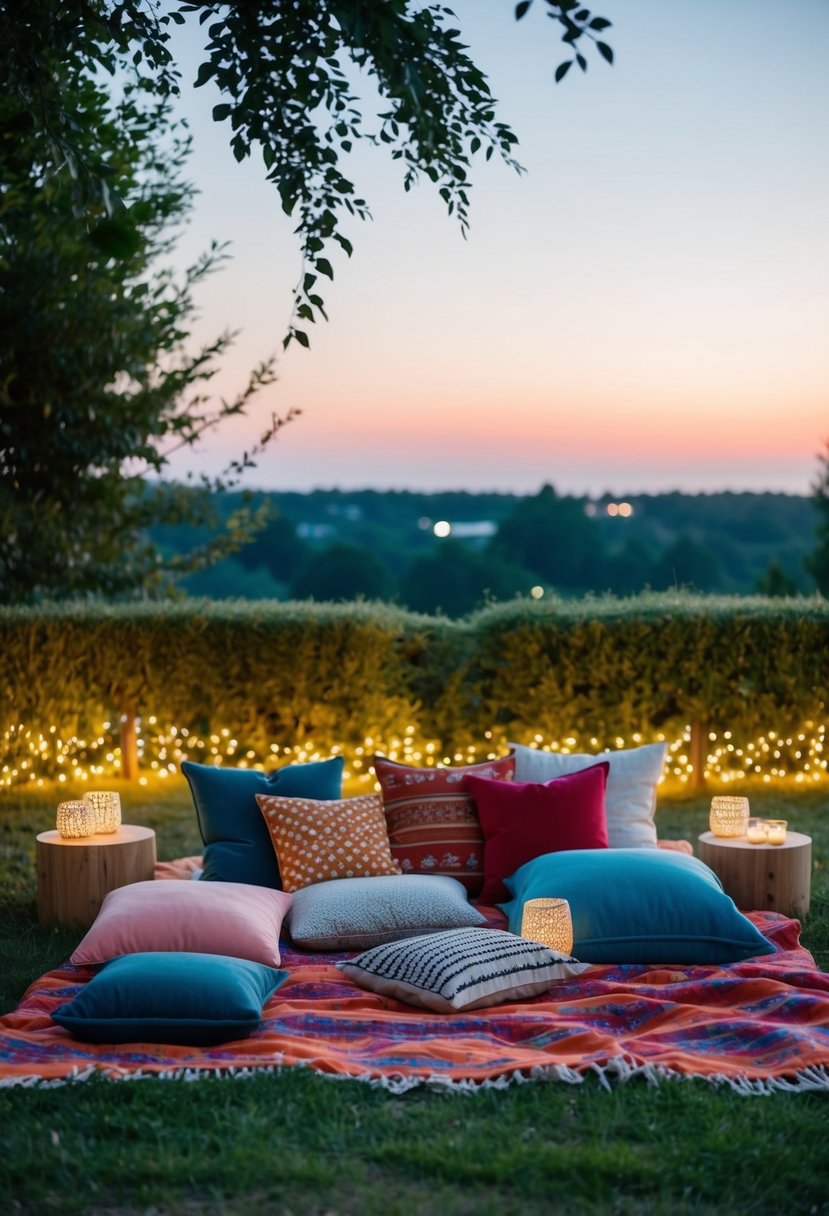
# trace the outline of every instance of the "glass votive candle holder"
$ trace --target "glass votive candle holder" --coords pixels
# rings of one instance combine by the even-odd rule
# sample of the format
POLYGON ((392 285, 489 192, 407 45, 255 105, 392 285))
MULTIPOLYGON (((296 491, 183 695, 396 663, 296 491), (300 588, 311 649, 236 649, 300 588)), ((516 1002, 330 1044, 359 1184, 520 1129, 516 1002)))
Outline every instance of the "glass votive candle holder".
POLYGON ((57 806, 56 828, 62 838, 84 838, 94 834, 96 821, 94 809, 86 802, 82 800, 72 800, 62 802, 57 806))
POLYGON ((536 898, 525 901, 522 915, 521 936, 544 945, 565 955, 570 955, 573 947, 573 927, 569 902, 562 898, 536 898))
POLYGON ((747 797, 727 796, 715 796, 711 802, 709 821, 709 828, 715 836, 723 838, 737 838, 742 837, 746 834, 749 818, 749 801, 747 797))
POLYGON ((746 833, 746 837, 749 842, 753 844, 763 844, 767 843, 768 834, 765 820, 758 818, 749 818, 746 833))
POLYGON ((767 819, 765 822, 767 843, 773 845, 781 845, 785 843, 787 826, 787 820, 767 819))
POLYGON ((95 833, 108 834, 116 832, 120 826, 122 821, 120 796, 117 792, 105 791, 90 791, 84 794, 84 800, 93 808, 96 824, 95 833))

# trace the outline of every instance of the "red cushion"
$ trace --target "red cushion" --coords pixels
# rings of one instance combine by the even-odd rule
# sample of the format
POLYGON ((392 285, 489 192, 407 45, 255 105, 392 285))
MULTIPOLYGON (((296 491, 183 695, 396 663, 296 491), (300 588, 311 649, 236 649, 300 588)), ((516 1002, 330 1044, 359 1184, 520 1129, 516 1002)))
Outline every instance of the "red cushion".
POLYGON ((610 764, 602 762, 577 772, 553 779, 543 784, 492 780, 472 775, 465 777, 464 786, 474 799, 484 838, 484 886, 479 898, 482 903, 494 904, 512 898, 502 882, 524 863, 546 853, 577 849, 608 848, 608 838, 605 808, 605 790, 610 764))
POLYGON ((493 779, 499 784, 509 781, 514 771, 515 759, 510 756, 469 766, 416 768, 375 755, 373 765, 381 788, 392 854, 405 874, 444 874, 460 880, 471 897, 477 896, 483 880, 483 837, 471 795, 464 787, 464 779, 470 774, 493 779))

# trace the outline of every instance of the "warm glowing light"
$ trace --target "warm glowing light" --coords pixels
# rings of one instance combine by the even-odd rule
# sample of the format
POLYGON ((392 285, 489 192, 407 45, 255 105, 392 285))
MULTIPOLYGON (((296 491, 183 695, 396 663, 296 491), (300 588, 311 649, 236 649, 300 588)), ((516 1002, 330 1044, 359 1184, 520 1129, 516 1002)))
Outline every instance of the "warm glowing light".
POLYGON ((522 915, 521 936, 565 955, 570 955, 573 947, 573 929, 570 906, 566 899, 558 898, 536 898, 525 901, 522 915))
POLYGON ((536 585, 531 588, 530 594, 532 598, 536 600, 540 600, 544 595, 544 589, 541 585, 536 585))
POLYGON ((436 537, 443 538, 448 537, 451 533, 452 530, 451 525, 448 521, 442 520, 436 522, 433 527, 433 532, 436 537))

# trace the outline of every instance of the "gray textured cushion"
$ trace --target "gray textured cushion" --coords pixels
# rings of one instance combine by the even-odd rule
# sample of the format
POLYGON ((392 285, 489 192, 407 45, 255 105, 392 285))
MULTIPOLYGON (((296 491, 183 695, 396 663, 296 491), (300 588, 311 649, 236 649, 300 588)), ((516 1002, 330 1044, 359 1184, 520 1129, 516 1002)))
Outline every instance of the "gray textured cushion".
POLYGON ((308 886, 294 893, 290 915, 286 923, 294 943, 306 949, 325 951, 360 949, 416 935, 447 929, 481 925, 486 918, 469 904, 464 886, 453 877, 436 875, 382 876, 331 880, 308 886))
POLYGON ((496 1004, 521 1000, 544 993, 557 981, 580 975, 588 966, 539 944, 507 932, 485 928, 467 928, 414 938, 371 948, 352 960, 340 963, 338 967, 361 987, 403 1002, 446 1013, 477 1009, 496 1004))

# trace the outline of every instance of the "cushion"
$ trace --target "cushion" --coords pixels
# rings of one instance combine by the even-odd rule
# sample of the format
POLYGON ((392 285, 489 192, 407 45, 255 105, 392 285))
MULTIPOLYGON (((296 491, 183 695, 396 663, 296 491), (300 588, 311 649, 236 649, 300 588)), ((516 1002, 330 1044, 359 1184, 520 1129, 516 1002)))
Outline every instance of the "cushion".
POLYGON ((473 795, 484 838, 484 886, 478 898, 481 902, 491 904, 510 899, 503 880, 524 863, 542 854, 559 850, 607 848, 608 838, 605 811, 605 788, 609 764, 603 762, 542 784, 514 781, 496 781, 475 776, 466 777, 465 787, 473 795))
POLYGON ((484 922, 484 916, 469 904, 464 886, 452 877, 437 875, 379 876, 326 881, 296 892, 286 924, 294 942, 305 949, 330 951, 367 948, 379 944, 429 932, 478 925, 484 922))
POLYGON ((473 897, 480 892, 483 881, 483 837, 472 798, 464 786, 464 779, 470 775, 506 780, 512 779, 516 761, 510 756, 489 762, 460 767, 414 768, 374 755, 373 766, 381 788, 392 853, 405 874, 445 874, 459 879, 473 897))
POLYGON ((52 1013, 53 1019, 80 1040, 103 1043, 153 1042, 199 1046, 213 1045, 247 1036, 259 1027, 264 1004, 289 973, 243 959, 204 953, 172 953, 164 951, 132 954, 110 960, 72 1000, 52 1013))
POLYGON ((496 1004, 525 999, 547 991, 555 981, 580 974, 587 969, 585 965, 536 943, 503 931, 483 928, 463 928, 413 938, 372 948, 352 960, 338 964, 339 969, 360 986, 400 1001, 443 1013, 472 1010, 496 1004))
POLYGON ((352 798, 325 802, 309 799, 257 795, 257 801, 267 826, 278 861, 284 890, 291 892, 320 881, 366 876, 401 874, 391 855, 381 799, 375 793, 352 798))
POLYGON ((201 880, 242 882, 278 889, 281 885, 275 855, 255 799, 256 794, 273 794, 335 800, 341 796, 343 757, 318 762, 285 766, 269 774, 250 769, 236 769, 210 766, 184 761, 181 767, 190 787, 205 848, 201 880))
POLYGON ((520 928, 524 901, 539 897, 562 897, 569 901, 574 931, 573 954, 587 962, 606 963, 722 964, 773 952, 773 946, 736 907, 711 869, 698 859, 680 853, 636 848, 632 849, 584 850, 548 854, 522 865, 505 883, 514 897, 503 906, 513 932, 520 928))
POLYGON ((598 755, 553 753, 517 744, 510 744, 516 759, 515 778, 520 781, 542 782, 581 770, 600 761, 607 761, 610 766, 606 787, 605 802, 609 845, 613 848, 638 847, 656 847, 657 840, 654 819, 657 785, 661 777, 668 744, 657 743, 598 755))
POLYGON ((118 888, 106 895, 97 918, 71 956, 71 963, 78 965, 95 965, 121 955, 157 951, 206 953, 244 958, 274 967, 280 964, 279 937, 283 919, 290 905, 291 895, 281 891, 235 883, 213 884, 186 881, 157 882, 149 880, 118 888))

